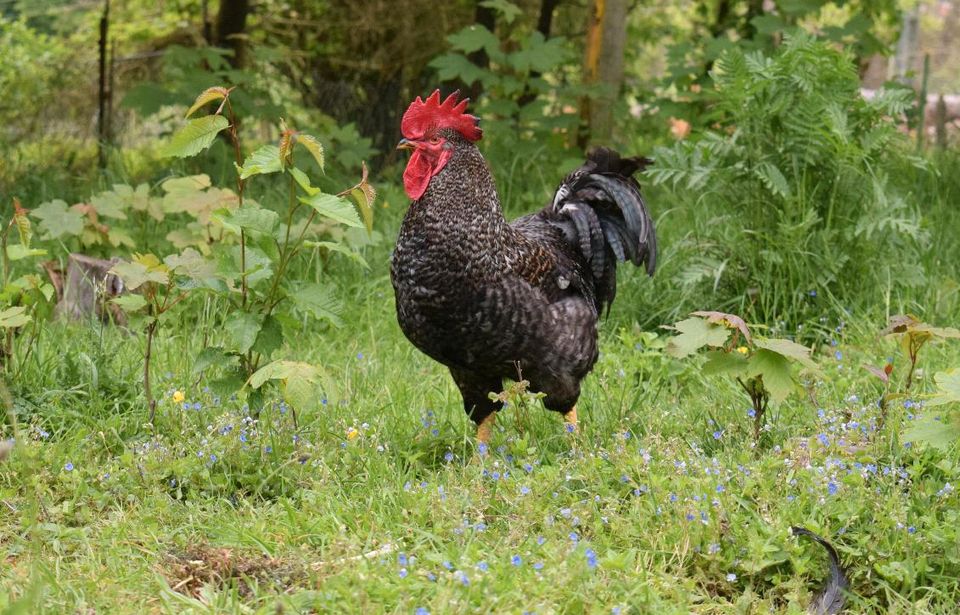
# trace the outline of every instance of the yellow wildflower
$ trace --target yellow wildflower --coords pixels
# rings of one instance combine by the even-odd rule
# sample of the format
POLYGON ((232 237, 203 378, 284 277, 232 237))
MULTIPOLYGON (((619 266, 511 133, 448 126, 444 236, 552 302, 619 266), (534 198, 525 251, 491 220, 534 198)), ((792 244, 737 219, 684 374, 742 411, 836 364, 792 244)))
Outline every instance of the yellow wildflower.
POLYGON ((346 436, 348 440, 353 440, 357 438, 360 434, 360 433, 356 428, 352 427, 347 430, 346 436))
POLYGON ((745 355, 749 352, 748 348, 745 346, 741 346, 736 349, 740 354, 745 355))
POLYGON ((177 390, 173 393, 172 398, 173 402, 178 404, 184 401, 185 397, 182 391, 177 390))

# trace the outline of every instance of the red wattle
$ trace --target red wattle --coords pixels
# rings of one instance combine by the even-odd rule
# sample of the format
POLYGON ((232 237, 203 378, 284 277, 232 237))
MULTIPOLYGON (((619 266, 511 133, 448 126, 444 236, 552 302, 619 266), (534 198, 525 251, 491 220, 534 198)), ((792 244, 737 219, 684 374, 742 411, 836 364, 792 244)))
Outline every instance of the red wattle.
POLYGON ((435 175, 440 172, 450 158, 450 152, 444 151, 438 158, 425 154, 417 148, 413 153, 403 174, 403 181, 406 194, 414 201, 419 199, 427 189, 430 179, 435 175))

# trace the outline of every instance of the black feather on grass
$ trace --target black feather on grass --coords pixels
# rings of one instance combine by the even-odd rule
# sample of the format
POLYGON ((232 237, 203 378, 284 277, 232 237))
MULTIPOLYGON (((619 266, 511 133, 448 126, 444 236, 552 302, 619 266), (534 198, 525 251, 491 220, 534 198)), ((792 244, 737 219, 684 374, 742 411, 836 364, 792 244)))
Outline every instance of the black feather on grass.
POLYGON ((826 550, 830 561, 830 575, 824 587, 808 608, 808 612, 817 615, 832 615, 840 612, 846 600, 846 595, 849 589, 849 582, 836 550, 828 541, 806 528, 793 526, 790 531, 796 536, 807 536, 819 544, 826 550))

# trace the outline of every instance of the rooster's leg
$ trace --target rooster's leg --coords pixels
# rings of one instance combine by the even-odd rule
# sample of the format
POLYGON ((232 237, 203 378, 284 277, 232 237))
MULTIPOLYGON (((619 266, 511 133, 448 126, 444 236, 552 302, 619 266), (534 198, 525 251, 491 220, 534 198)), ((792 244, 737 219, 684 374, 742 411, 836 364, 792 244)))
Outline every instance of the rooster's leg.
POLYGON ((566 426, 567 432, 574 433, 578 431, 578 422, 577 409, 575 404, 572 409, 565 413, 564 414, 564 418, 566 426))
POLYGON ((492 430, 495 420, 496 412, 492 412, 484 418, 479 424, 477 428, 477 441, 483 443, 489 443, 492 434, 492 430))

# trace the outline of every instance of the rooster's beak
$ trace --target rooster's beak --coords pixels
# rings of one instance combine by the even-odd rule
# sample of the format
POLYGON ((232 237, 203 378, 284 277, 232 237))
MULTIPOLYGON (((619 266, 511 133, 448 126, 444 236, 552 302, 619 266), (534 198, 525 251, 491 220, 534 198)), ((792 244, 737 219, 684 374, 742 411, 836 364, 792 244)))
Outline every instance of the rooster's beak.
POLYGON ((396 147, 397 150, 408 149, 415 149, 415 144, 411 141, 403 137, 399 142, 396 147))

